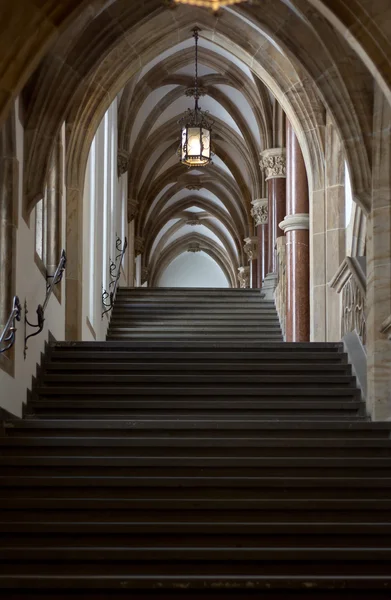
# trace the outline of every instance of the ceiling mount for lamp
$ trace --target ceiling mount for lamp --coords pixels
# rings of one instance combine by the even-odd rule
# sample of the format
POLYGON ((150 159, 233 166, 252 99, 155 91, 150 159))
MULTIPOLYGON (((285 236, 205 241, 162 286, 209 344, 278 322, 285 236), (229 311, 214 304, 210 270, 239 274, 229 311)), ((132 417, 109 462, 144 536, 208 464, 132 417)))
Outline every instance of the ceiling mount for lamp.
POLYGON ((189 109, 179 122, 182 124, 181 139, 181 144, 179 151, 182 163, 189 167, 200 167, 205 166, 211 162, 212 156, 211 144, 212 140, 212 126, 214 122, 209 116, 207 112, 201 110, 199 106, 199 100, 203 91, 198 82, 198 51, 199 27, 193 28, 193 36, 195 40, 195 73, 194 88, 192 88, 192 95, 195 100, 195 104, 194 109, 189 109))
POLYGON ((246 0, 172 0, 174 4, 184 4, 209 8, 213 11, 216 12, 222 7, 226 6, 230 6, 248 1, 246 0))

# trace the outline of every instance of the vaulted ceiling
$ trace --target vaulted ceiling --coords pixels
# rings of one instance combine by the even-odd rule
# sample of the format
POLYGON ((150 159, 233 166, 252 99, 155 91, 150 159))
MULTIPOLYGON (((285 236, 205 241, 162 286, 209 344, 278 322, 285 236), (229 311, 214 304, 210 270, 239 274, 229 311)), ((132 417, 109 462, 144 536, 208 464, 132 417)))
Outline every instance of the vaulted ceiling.
POLYGON ((24 190, 25 211, 28 215, 43 193, 51 152, 63 122, 67 125, 67 181, 69 213, 73 217, 72 230, 80 245, 70 244, 68 277, 77 280, 82 248, 78 232, 85 171, 89 150, 97 127, 111 102, 121 93, 119 147, 130 154, 129 197, 141 202, 136 231, 146 238, 150 262, 160 240, 153 244, 163 228, 174 235, 189 226, 217 244, 223 243, 235 267, 243 261, 241 246, 244 237, 251 233, 250 201, 265 194, 258 164, 260 150, 277 144, 273 136, 273 106, 275 97, 296 130, 305 158, 311 192, 324 189, 326 112, 339 133, 349 166, 354 199, 368 212, 371 195, 371 145, 374 79, 388 95, 390 73, 385 0, 333 0, 260 0, 222 9, 217 15, 206 9, 183 5, 171 10, 163 0, 50 0, 15 0, 14 7, 20 17, 14 21, 6 14, 0 24, 5 30, 0 42, 4 45, 5 69, 0 75, 0 101, 4 107, 9 100, 9 88, 14 95, 31 74, 24 91, 25 159, 24 190), (191 101, 183 95, 193 77, 193 41, 190 33, 195 24, 201 28, 200 55, 202 81, 207 93, 202 99, 203 108, 210 110, 215 120, 215 163, 203 172, 187 171, 177 162, 175 151, 179 140, 177 119, 191 101), (188 213, 200 209, 204 214, 202 225, 187 225, 188 213), (225 221, 215 210, 228 212, 225 221), (8 37, 13 30, 15 39, 8 37))
POLYGON ((204 38, 201 30, 199 45, 199 82, 202 89, 201 108, 208 112, 213 121, 213 163, 205 168, 189 169, 180 163, 177 153, 180 142, 180 128, 178 121, 188 108, 193 107, 195 101, 185 93, 194 86, 194 41, 190 28, 187 37, 146 64, 127 84, 121 94, 119 110, 119 149, 129 160, 128 190, 131 201, 138 202, 136 233, 145 240, 144 264, 150 269, 152 281, 156 280, 157 272, 167 263, 166 254, 172 261, 179 253, 191 250, 195 234, 199 249, 207 252, 220 264, 223 256, 225 272, 230 283, 234 285, 238 267, 246 263, 247 259, 243 254, 244 238, 253 234, 254 227, 251 215, 251 200, 261 197, 264 192, 264 182, 259 166, 259 153, 272 145, 274 99, 266 87, 243 62, 226 51, 217 43, 204 38))

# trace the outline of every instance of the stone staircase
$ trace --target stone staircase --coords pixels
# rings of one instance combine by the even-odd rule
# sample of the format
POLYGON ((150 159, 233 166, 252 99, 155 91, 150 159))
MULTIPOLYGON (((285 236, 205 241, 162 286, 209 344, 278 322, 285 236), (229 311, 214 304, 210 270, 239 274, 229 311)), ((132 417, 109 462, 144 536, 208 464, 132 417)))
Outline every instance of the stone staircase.
POLYGON ((30 599, 195 598, 199 599, 254 598, 302 600, 391 599, 391 423, 370 423, 341 344, 283 344, 274 307, 255 290, 210 290, 120 289, 106 342, 52 344, 44 358, 25 419, 6 422, 5 436, 1 437, 0 498, 1 557, 0 584, 2 599, 30 599))

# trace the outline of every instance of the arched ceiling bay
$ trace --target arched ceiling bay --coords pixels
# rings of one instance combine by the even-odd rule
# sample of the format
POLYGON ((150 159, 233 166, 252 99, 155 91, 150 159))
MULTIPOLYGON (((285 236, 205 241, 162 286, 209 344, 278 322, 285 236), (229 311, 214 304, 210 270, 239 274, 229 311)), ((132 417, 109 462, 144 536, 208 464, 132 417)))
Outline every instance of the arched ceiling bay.
MULTIPOLYGON (((157 278, 156 265, 166 266, 166 262, 159 261, 160 255, 169 247, 186 249, 194 232, 224 252, 231 268, 231 273, 236 273, 245 258, 242 248, 244 237, 253 234, 253 222, 250 214, 251 200, 261 195, 264 185, 258 164, 260 152, 271 145, 273 100, 268 90, 252 73, 246 64, 200 34, 198 57, 199 84, 202 90, 200 106, 213 119, 213 164, 203 169, 188 169, 180 164, 177 152, 180 142, 180 119, 186 111, 194 106, 194 99, 185 93, 194 87, 195 55, 193 34, 189 28, 187 38, 153 59, 124 87, 119 108, 119 146, 124 155, 129 157, 128 186, 130 197, 140 203, 136 226, 137 234, 145 240, 144 266, 152 270, 153 278, 157 278)), ((173 259, 177 254, 168 254, 173 259)))
MULTIPOLYGON (((342 33, 341 22, 335 24, 320 0, 265 0, 261 4, 245 4, 221 10, 217 17, 205 9, 183 6, 170 10, 160 1, 101 0, 90 3, 70 21, 44 58, 25 90, 26 162, 25 199, 27 215, 42 194, 51 151, 62 122, 67 121, 67 183, 75 203, 82 195, 84 174, 90 145, 99 122, 113 99, 120 94, 119 148, 129 155, 129 198, 140 202, 137 226, 138 235, 148 236, 148 223, 153 212, 158 222, 166 207, 175 205, 174 196, 191 185, 214 195, 228 212, 237 242, 251 233, 251 200, 264 194, 263 183, 258 164, 260 150, 273 146, 272 125, 272 95, 277 99, 293 124, 302 146, 313 190, 321 189, 324 160, 323 144, 326 108, 335 123, 345 148, 351 173, 354 197, 366 209, 370 193, 370 141, 373 82, 365 66, 342 33), (200 53, 200 72, 205 95, 202 99, 214 118, 216 163, 201 174, 187 172, 172 158, 179 141, 177 120, 183 107, 187 106, 186 89, 192 85, 193 45, 191 30, 196 24, 201 28, 200 53)), ((75 249, 75 255, 70 262, 77 269, 79 249, 75 249)))

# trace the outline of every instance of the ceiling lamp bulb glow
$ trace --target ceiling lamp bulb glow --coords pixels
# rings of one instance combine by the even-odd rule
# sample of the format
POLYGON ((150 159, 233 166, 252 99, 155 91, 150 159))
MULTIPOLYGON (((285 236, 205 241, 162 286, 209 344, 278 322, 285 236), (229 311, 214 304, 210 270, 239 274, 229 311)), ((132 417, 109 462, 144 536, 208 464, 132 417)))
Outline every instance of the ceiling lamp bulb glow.
POLYGON ((174 0, 174 3, 179 4, 184 4, 209 8, 214 11, 218 11, 222 6, 228 6, 241 3, 247 0, 174 0))
POLYGON ((189 167, 196 167, 205 166, 211 162, 212 155, 211 148, 212 128, 213 122, 208 116, 207 112, 202 111, 199 106, 200 91, 198 81, 198 50, 199 28, 193 29, 193 36, 195 39, 195 78, 194 93, 195 105, 194 109, 189 109, 179 122, 182 124, 181 141, 181 145, 179 151, 182 163, 189 167))

